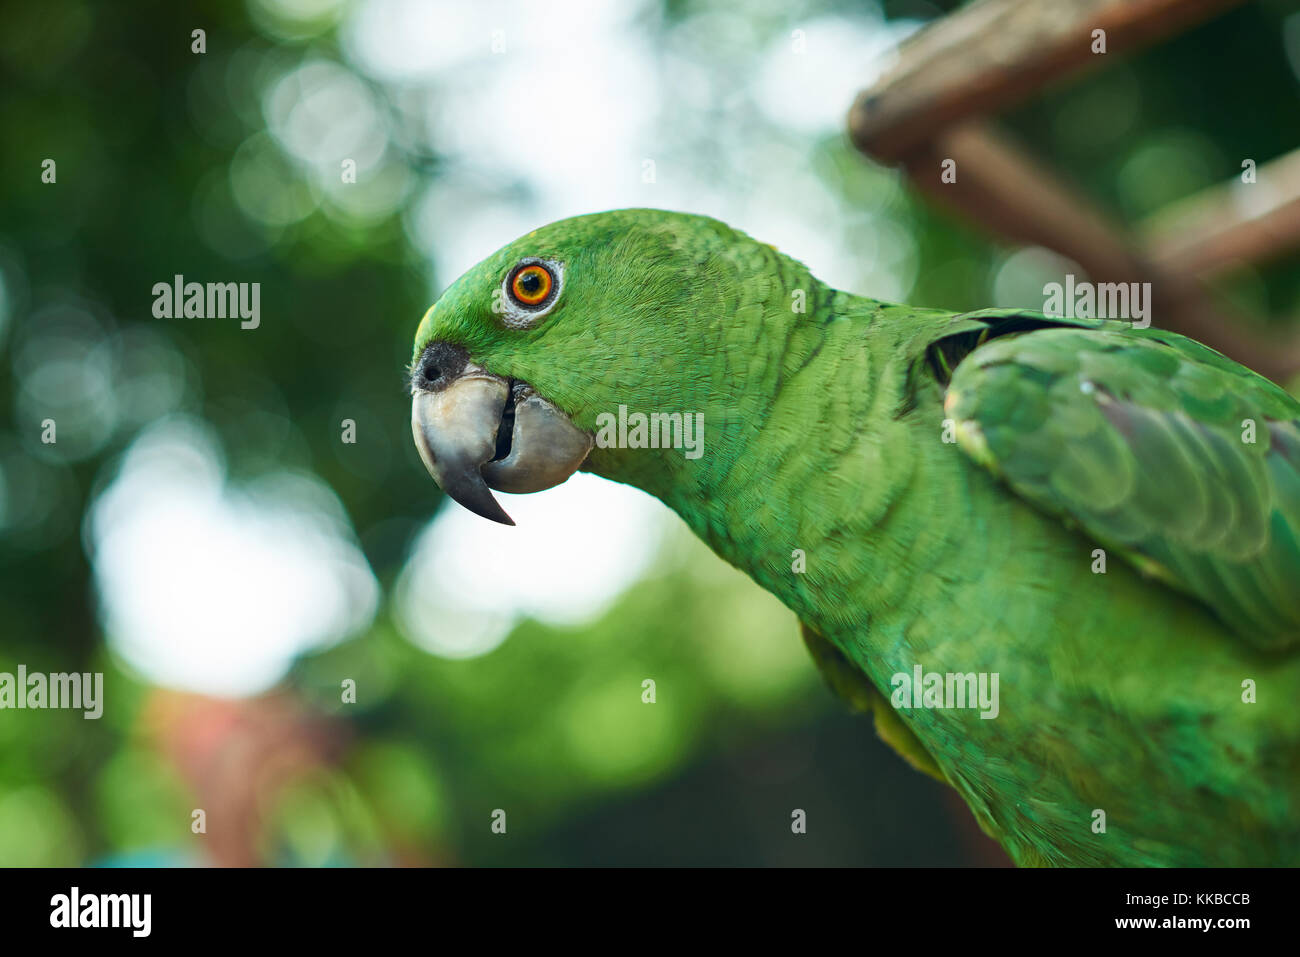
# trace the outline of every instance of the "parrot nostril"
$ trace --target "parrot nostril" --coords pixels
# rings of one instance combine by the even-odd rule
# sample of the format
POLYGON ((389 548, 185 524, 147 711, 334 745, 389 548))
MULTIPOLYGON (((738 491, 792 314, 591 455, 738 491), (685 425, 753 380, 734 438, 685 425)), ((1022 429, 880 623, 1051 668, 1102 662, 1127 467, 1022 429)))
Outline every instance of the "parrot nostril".
POLYGON ((446 364, 438 353, 426 356, 420 368, 420 374, 427 384, 437 383, 443 376, 443 370, 446 364))
POLYGON ((434 342, 427 347, 416 364, 413 376, 413 386, 417 388, 430 389, 445 387, 449 381, 461 374, 469 360, 468 354, 463 348, 443 342, 434 342))

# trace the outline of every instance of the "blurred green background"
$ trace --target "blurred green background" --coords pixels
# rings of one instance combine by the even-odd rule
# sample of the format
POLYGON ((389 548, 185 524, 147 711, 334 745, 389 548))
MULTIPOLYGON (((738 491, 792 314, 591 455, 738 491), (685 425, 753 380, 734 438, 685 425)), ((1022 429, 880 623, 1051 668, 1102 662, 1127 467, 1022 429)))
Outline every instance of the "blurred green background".
MULTIPOLYGON (((441 288, 498 245, 553 219, 616 206, 659 206, 717 215, 808 263, 825 281, 873 296, 957 309, 1042 303, 1041 252, 1010 249, 922 204, 893 171, 871 165, 846 144, 842 120, 855 92, 879 75, 900 40, 953 4, 842 2, 449 3, 411 0, 90 3, 48 0, 4 8, 0 37, 0 671, 104 671, 105 715, 95 722, 74 711, 0 711, 0 864, 1003 864, 945 789, 905 766, 822 687, 785 608, 712 555, 654 500, 588 476, 505 505, 521 525, 505 530, 444 506, 411 446, 404 369, 416 323, 441 288), (189 281, 261 283, 261 327, 242 331, 237 320, 154 318, 152 287, 180 273, 189 281), (791 833, 793 810, 807 812, 807 834, 791 833), (57 422, 57 442, 41 442, 44 420, 57 422), (41 182, 43 160, 56 161, 56 182, 41 182)), ((1012 132, 1128 223, 1296 147, 1300 127, 1300 20, 1293 3, 1259 2, 1037 98, 1005 120, 1012 132)), ((1221 289, 1259 317, 1300 315, 1300 275, 1282 266, 1236 272, 1221 289)))

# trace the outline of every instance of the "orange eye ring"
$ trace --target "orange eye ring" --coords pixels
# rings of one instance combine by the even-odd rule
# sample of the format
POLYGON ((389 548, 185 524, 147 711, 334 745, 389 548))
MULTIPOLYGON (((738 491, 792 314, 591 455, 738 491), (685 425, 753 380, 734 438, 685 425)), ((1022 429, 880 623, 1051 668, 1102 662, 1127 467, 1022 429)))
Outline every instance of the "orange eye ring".
POLYGON ((520 266, 512 276, 509 285, 510 293, 519 305, 527 307, 536 307, 546 302, 551 295, 555 285, 554 278, 549 269, 540 264, 533 263, 520 266))

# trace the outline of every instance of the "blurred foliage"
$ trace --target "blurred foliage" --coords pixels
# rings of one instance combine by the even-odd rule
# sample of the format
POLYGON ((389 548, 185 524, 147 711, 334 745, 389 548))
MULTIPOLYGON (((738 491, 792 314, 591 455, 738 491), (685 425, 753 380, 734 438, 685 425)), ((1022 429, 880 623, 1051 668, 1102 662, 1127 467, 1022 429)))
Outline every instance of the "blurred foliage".
MULTIPOLYGON (((564 627, 524 620, 495 652, 462 662, 431 656, 404 639, 386 602, 366 633, 301 659, 276 695, 224 702, 154 688, 108 650, 98 615, 85 513, 142 427, 184 414, 211 426, 236 484, 282 468, 315 474, 337 494, 385 596, 439 500, 410 444, 403 370, 414 324, 448 276, 409 215, 423 190, 481 185, 472 202, 534 203, 529 183, 462 169, 424 131, 409 89, 357 71, 336 31, 347 8, 332 4, 47 1, 6 7, 0 38, 0 360, 0 612, 0 671, 103 671, 114 703, 97 722, 72 711, 0 712, 0 864, 347 863, 960 863, 998 861, 943 790, 903 765, 821 688, 788 612, 675 526, 651 571, 592 622, 564 627), (268 122, 307 63, 358 102, 375 102, 379 128, 365 189, 353 195, 330 186, 338 171, 296 153, 268 122), (173 276, 262 283, 262 326, 252 334, 232 322, 154 320, 151 288, 173 276), (341 418, 354 418, 364 442, 339 443, 341 418), (809 811, 809 835, 790 834, 791 808, 809 811), (41 184, 40 162, 58 157, 58 187, 41 184), (40 443, 42 419, 59 420, 58 445, 40 443), (489 830, 494 809, 507 811, 508 839, 489 830), (207 29, 207 53, 191 53, 191 29, 207 29), (195 807, 207 810, 207 835, 190 833, 195 807), (341 703, 342 679, 356 680, 356 704, 341 703), (640 700, 645 678, 658 685, 653 708, 640 700)), ((787 214, 840 247, 861 291, 965 310, 1014 296, 1023 259, 909 195, 896 173, 864 162, 838 133, 809 136, 766 115, 759 88, 735 82, 801 22, 833 16, 870 23, 877 9, 845 0, 755 4, 743 17, 718 0, 665 0, 639 13, 668 105, 685 102, 661 158, 746 196, 805 166, 837 218, 797 205, 787 214)), ((1159 47, 1032 99, 1006 121, 1037 152, 1130 222, 1239 171, 1242 156, 1262 162, 1295 147, 1300 38, 1289 3, 1254 3, 1159 47)), ((1262 316, 1300 313, 1300 275, 1282 266, 1234 278, 1226 285, 1262 316)), ((336 105, 296 119, 318 143, 359 115, 336 105)), ((931 19, 954 5, 890 0, 882 8, 891 21, 931 19)), ((452 236, 464 223, 447 216, 436 229, 452 236)))

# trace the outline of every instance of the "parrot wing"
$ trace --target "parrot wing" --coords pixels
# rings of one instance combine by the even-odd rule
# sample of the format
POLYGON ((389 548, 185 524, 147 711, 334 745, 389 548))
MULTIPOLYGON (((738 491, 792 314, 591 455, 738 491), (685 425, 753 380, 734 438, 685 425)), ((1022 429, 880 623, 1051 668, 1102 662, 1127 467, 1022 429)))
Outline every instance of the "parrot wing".
POLYGON ((1167 331, 1132 328, 1129 323, 1056 321, 1034 313, 985 311, 955 318, 952 333, 933 342, 926 357, 942 382, 949 368, 944 414, 952 420, 957 446, 1028 502, 1076 527, 1147 574, 1209 606, 1229 629, 1256 648, 1281 650, 1300 640, 1300 403, 1275 384, 1197 342, 1167 331))

